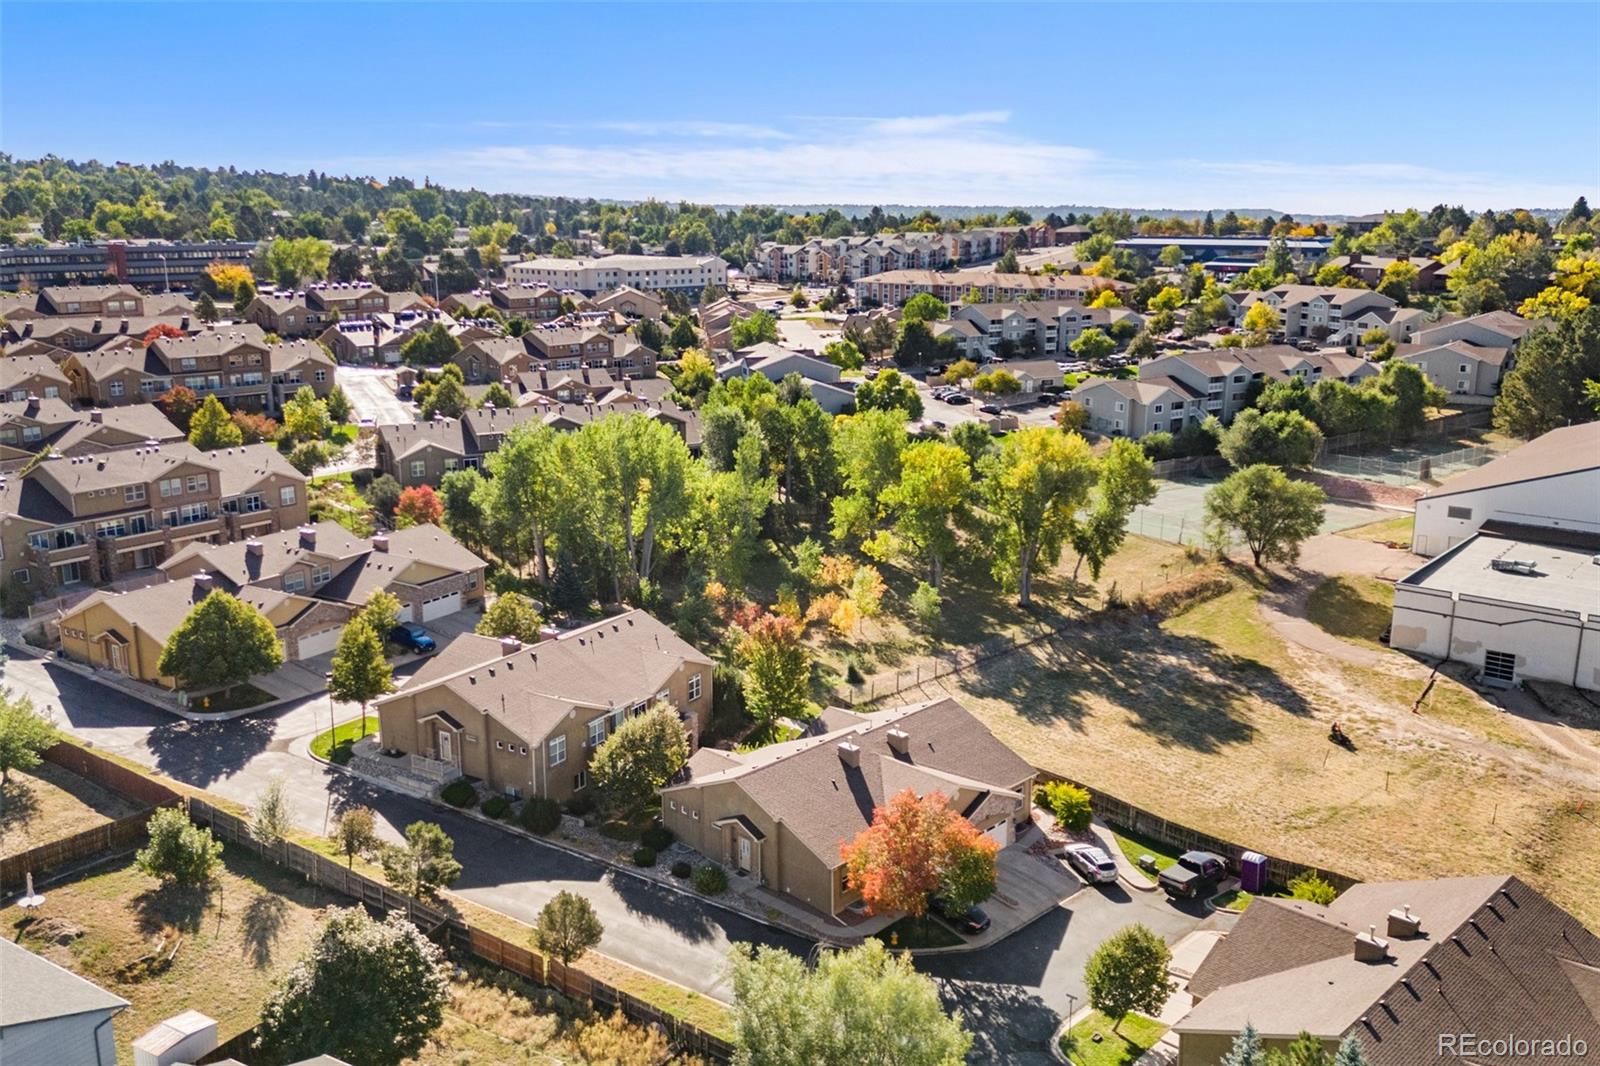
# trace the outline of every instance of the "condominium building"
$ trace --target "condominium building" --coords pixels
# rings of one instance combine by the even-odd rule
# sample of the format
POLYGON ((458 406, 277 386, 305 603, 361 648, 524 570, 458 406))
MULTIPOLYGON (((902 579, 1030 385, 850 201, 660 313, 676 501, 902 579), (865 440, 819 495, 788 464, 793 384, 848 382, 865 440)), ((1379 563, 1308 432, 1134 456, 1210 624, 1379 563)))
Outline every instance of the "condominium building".
MULTIPOLYGON (((1284 334, 1289 340, 1308 339, 1335 345, 1356 343, 1363 333, 1377 325, 1389 330, 1399 306, 1393 299, 1368 289, 1327 287, 1287 283, 1269 290, 1233 292, 1223 295, 1231 310, 1233 325, 1241 325, 1250 308, 1257 303, 1265 303, 1278 314, 1284 334)), ((1393 338, 1403 341, 1427 316, 1416 310, 1413 315, 1402 315, 1395 327, 1402 335, 1393 338)))
POLYGON ((231 406, 264 410, 271 407, 269 345, 261 328, 251 323, 222 326, 185 337, 158 337, 145 346, 113 346, 105 350, 71 354, 61 365, 79 401, 104 406, 152 400, 178 383, 202 395, 216 395, 231 406))
POLYGON ((589 296, 626 286, 648 292, 667 290, 698 293, 708 285, 727 286, 729 265, 718 256, 680 256, 612 255, 595 258, 564 258, 540 257, 514 264, 506 271, 510 280, 520 285, 579 291, 589 296))
POLYGON ((154 291, 189 287, 205 268, 215 262, 249 266, 254 256, 257 243, 250 241, 199 241, 115 240, 89 243, 58 243, 29 246, 0 246, 0 289, 13 290, 79 282, 101 283, 108 279, 154 291))
POLYGON ((54 455, 18 474, 0 475, 0 555, 8 578, 49 595, 59 588, 85 583, 102 583, 126 572, 154 567, 180 546, 195 541, 217 543, 300 525, 307 519, 306 479, 269 443, 203 452, 185 443, 152 444, 87 455, 54 455))
POLYGON ((1085 275, 1010 274, 982 268, 952 271, 916 270, 895 270, 864 277, 854 283, 857 300, 874 300, 882 304, 900 304, 920 293, 930 293, 947 303, 962 300, 971 290, 977 290, 982 302, 1030 300, 1073 299, 1087 304, 1099 290, 1126 291, 1132 287, 1125 282, 1085 275))

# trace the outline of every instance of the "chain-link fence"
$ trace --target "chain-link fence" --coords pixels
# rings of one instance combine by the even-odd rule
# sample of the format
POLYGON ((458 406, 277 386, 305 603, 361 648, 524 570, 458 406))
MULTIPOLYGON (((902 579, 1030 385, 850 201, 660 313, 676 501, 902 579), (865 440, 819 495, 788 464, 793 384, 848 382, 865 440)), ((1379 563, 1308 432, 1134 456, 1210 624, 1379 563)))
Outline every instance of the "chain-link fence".
MULTIPOLYGON (((1343 454, 1324 452, 1314 464, 1314 468, 1325 473, 1399 485, 1441 480, 1454 474, 1486 464, 1505 452, 1504 446, 1494 443, 1484 443, 1401 459, 1361 454, 1343 454)), ((1408 449, 1414 452, 1422 449, 1408 449)))

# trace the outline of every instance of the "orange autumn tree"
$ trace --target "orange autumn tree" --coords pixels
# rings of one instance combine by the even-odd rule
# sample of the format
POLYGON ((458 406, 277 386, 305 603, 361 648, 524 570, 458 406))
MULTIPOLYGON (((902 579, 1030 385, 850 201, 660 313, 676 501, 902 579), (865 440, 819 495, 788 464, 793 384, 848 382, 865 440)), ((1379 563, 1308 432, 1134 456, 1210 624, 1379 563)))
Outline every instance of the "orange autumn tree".
POLYGON ((176 326, 166 323, 159 323, 150 327, 143 335, 139 343, 144 346, 148 346, 152 342, 159 338, 182 338, 187 335, 183 330, 176 326))
POLYGON ((438 524, 443 516, 443 504, 431 486, 425 484, 419 486, 406 488, 400 494, 395 512, 395 516, 400 527, 404 528, 409 525, 438 524))
POLYGON ((902 912, 918 917, 926 913, 929 895, 939 892, 953 912, 959 912, 989 897, 995 888, 997 842, 979 832, 974 825, 949 806, 946 796, 936 791, 920 798, 909 788, 891 797, 887 806, 875 808, 872 824, 840 848, 850 889, 860 892, 870 914, 902 912))

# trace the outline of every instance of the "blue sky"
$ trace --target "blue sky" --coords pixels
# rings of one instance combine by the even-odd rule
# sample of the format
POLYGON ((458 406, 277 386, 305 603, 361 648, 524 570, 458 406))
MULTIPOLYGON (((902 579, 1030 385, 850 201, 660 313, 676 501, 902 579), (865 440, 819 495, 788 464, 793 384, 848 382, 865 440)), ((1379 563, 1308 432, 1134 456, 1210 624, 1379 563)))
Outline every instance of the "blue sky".
POLYGON ((1600 3, 1248 4, 570 4, 362 3, 33 4, 8 0, 0 6, 0 147, 22 158, 51 152, 71 158, 401 175, 498 191, 741 203, 1094 204, 1149 208, 1268 207, 1296 212, 1356 213, 1443 201, 1481 207, 1562 206, 1600 189, 1600 3))

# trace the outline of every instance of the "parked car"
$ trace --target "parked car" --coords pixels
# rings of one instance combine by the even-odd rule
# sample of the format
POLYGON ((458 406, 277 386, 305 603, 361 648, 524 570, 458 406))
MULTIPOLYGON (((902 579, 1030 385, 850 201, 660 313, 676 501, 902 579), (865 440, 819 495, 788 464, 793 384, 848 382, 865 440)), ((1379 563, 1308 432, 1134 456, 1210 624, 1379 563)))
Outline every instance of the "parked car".
POLYGON ((1189 851, 1180 856, 1176 863, 1162 871, 1158 876, 1158 882, 1169 897, 1193 899, 1209 893, 1226 877, 1226 862, 1221 856, 1206 851, 1189 851))
POLYGON ((1074 843, 1067 846, 1064 851, 1064 856, 1069 866, 1081 875, 1088 883, 1106 883, 1115 882, 1117 878, 1117 869, 1114 862, 1104 850, 1097 846, 1085 843, 1074 843))
POLYGON ((1234 332, 1234 327, 1230 326, 1220 326, 1215 331, 1216 333, 1223 336, 1230 335, 1234 332))
POLYGON ((970 935, 981 933, 990 927, 991 919, 981 907, 973 906, 960 913, 952 913, 945 901, 936 896, 929 899, 931 909, 941 918, 960 932, 970 935))
POLYGON ((1296 348, 1303 352, 1315 352, 1319 350, 1317 343, 1311 340, 1302 340, 1296 344, 1296 348))
POLYGON ((979 407, 979 412, 990 415, 997 415, 1001 413, 1001 409, 997 405, 991 404, 984 404, 979 407))
POLYGON ((413 623, 402 623, 392 628, 388 635, 388 641, 418 654, 431 654, 437 650, 436 642, 421 625, 413 623))
POLYGON ((949 404, 959 406, 971 403, 971 398, 961 393, 956 393, 946 397, 943 401, 949 404))

